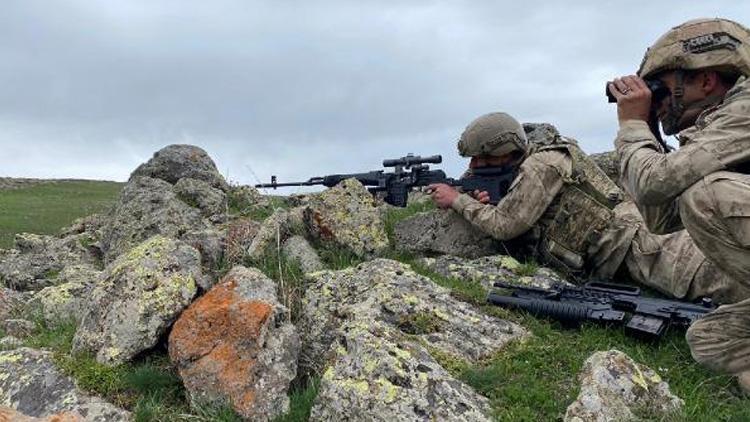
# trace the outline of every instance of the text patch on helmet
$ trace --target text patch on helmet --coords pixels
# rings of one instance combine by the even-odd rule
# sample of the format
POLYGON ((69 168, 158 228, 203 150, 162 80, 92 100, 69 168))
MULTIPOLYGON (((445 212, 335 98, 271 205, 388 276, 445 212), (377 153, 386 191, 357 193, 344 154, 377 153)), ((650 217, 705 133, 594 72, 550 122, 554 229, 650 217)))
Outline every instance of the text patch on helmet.
POLYGON ((691 38, 683 41, 683 50, 689 53, 696 54, 719 49, 723 49, 736 50, 741 43, 740 41, 728 34, 723 32, 703 35, 691 38))

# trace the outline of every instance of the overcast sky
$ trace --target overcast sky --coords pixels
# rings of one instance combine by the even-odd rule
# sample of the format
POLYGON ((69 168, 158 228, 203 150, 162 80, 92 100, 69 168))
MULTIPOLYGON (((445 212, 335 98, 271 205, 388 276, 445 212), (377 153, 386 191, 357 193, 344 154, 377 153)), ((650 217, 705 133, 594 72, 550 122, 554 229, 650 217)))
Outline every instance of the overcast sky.
POLYGON ((187 142, 205 148, 228 179, 240 183, 266 182, 273 173, 288 181, 318 175, 379 169, 383 158, 395 158, 410 152, 420 155, 443 154, 446 173, 456 177, 466 164, 455 151, 455 141, 470 120, 489 111, 506 111, 524 122, 550 122, 590 153, 610 150, 616 129, 615 109, 603 98, 604 81, 636 71, 646 47, 669 28, 691 18, 722 16, 750 25, 750 2, 742 1, 476 1, 345 1, 119 0, 99 1, 3 0, 0 15, 0 176, 126 180, 132 170, 164 145, 187 142))

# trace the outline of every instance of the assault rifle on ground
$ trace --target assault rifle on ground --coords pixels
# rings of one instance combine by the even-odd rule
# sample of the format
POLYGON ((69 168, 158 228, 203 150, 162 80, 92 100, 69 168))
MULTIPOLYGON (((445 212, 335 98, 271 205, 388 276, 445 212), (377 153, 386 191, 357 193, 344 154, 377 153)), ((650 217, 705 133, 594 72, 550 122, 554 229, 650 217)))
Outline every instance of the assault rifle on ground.
POLYGON ((424 157, 409 155, 395 159, 387 159, 383 161, 383 166, 388 168, 392 167, 395 171, 389 172, 380 170, 363 173, 337 174, 311 178, 303 182, 292 182, 278 183, 276 176, 271 176, 271 183, 254 185, 258 188, 274 188, 293 186, 309 186, 320 185, 328 187, 332 187, 344 180, 354 178, 367 187, 374 195, 384 191, 384 201, 392 205, 402 207, 406 206, 409 192, 412 188, 427 186, 434 183, 442 183, 461 188, 466 192, 472 192, 476 190, 489 192, 490 204, 497 204, 507 192, 512 181, 516 175, 515 170, 509 167, 486 167, 472 170, 471 176, 458 179, 449 178, 442 170, 431 170, 427 164, 432 163, 436 164, 442 162, 442 157, 438 155, 424 157))
POLYGON ((548 289, 520 286, 497 282, 493 286, 513 291, 510 296, 506 296, 493 292, 488 295, 488 302, 499 306, 525 310, 536 316, 548 317, 569 325, 579 325, 586 321, 617 324, 625 324, 625 329, 628 334, 641 338, 654 339, 661 337, 669 326, 674 326, 685 329, 698 319, 715 309, 715 305, 707 298, 696 304, 685 302, 640 296, 640 289, 633 286, 600 282, 590 282, 582 287, 567 287, 561 286, 548 289))

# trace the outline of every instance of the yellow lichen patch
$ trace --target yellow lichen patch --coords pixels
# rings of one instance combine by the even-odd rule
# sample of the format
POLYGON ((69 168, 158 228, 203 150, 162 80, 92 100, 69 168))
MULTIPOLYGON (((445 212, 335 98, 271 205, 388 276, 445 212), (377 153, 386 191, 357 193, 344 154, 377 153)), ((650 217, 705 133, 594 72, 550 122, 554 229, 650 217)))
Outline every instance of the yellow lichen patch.
POLYGON ((632 376, 631 375, 631 380, 637 385, 643 388, 644 390, 648 391, 649 389, 648 383, 642 372, 638 366, 639 365, 634 365, 633 368, 634 368, 634 372, 632 376))
POLYGON ((9 353, 4 355, 0 355, 0 364, 11 363, 15 363, 19 362, 23 359, 23 355, 18 353, 9 353))
POLYGON ((503 256, 501 259, 501 266, 512 271, 514 271, 520 268, 521 264, 515 259, 509 256, 503 256))
POLYGON ((381 396, 384 403, 393 403, 399 395, 398 392, 399 388, 385 378, 381 377, 376 380, 376 382, 380 389, 381 396))

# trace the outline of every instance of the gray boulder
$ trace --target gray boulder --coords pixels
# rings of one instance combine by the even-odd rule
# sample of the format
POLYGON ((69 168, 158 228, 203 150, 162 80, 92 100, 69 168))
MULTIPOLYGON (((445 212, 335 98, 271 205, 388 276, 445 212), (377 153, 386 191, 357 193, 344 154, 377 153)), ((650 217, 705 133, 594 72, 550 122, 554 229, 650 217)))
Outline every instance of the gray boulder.
POLYGON ((170 358, 177 368, 194 406, 203 406, 207 403, 217 404, 230 403, 237 413, 250 420, 267 421, 289 410, 288 390, 290 382, 295 378, 299 348, 299 338, 288 317, 288 311, 276 298, 276 284, 255 268, 235 267, 213 288, 189 307, 174 325, 169 337, 170 358))
POLYGON ((287 258, 297 263, 303 272, 308 273, 322 270, 325 268, 316 251, 304 237, 296 235, 289 238, 282 244, 282 251, 287 258))
POLYGON ((227 210, 227 195, 220 189, 215 188, 205 181, 185 177, 180 179, 174 186, 174 190, 178 197, 184 202, 198 208, 203 216, 208 217, 219 214, 224 214, 227 210))
POLYGON ((376 321, 367 324, 352 321, 341 326, 330 357, 334 362, 323 374, 318 394, 311 412, 310 421, 350 420, 355 421, 472 421, 492 421, 489 400, 454 378, 431 356, 428 348, 414 341, 409 341, 403 333, 387 323, 376 321))
POLYGON ((1 322, 0 321, 0 326, 7 335, 18 338, 25 338, 30 336, 34 331, 37 325, 33 322, 25 319, 19 318, 12 319, 7 319, 1 322))
POLYGON ((58 370, 53 361, 52 353, 26 348, 0 352, 0 406, 7 406, 28 416, 43 417, 64 412, 74 412, 84 416, 86 421, 98 422, 129 421, 130 413, 99 398, 89 396, 77 389, 73 381, 58 370))
POLYGON ((7 288, 0 287, 0 321, 10 318, 18 317, 22 314, 27 303, 31 297, 31 293, 27 292, 22 292, 7 288))
POLYGON ((421 255, 445 254, 469 258, 497 254, 501 249, 499 243, 490 236, 473 226, 458 214, 451 210, 434 210, 416 214, 397 223, 394 228, 394 247, 399 250, 421 255))
POLYGON ((316 196, 311 197, 304 213, 305 222, 311 236, 325 242, 346 248, 361 257, 370 257, 377 256, 389 247, 384 225, 372 196, 362 184, 355 179, 348 179, 316 196))
MULTIPOLYGON (((261 229, 261 223, 255 221, 248 218, 239 218, 227 223, 224 254, 225 264, 234 265, 242 263, 245 256, 251 248, 252 243, 261 229)), ((264 246, 259 244, 256 248, 261 252, 264 246)), ((270 230, 265 231, 270 234, 270 230)))
POLYGON ((5 252, 0 262, 0 280, 7 287, 17 290, 38 290, 48 286, 58 284, 57 277, 66 266, 85 265, 95 266, 99 264, 99 257, 86 246, 88 237, 86 233, 59 238, 51 236, 26 233, 16 235, 15 248, 5 252))
POLYGON ((534 272, 529 274, 529 268, 521 264, 513 257, 501 255, 486 256, 471 260, 449 255, 444 255, 433 258, 427 257, 416 261, 429 270, 445 277, 458 279, 463 281, 480 283, 488 290, 493 289, 493 284, 497 282, 548 289, 556 285, 574 286, 552 270, 544 267, 530 269, 534 272))
POLYGON ((23 341, 16 337, 8 335, 4 337, 0 338, 0 351, 11 350, 22 347, 23 345, 23 341))
POLYGON ((202 218, 199 210, 180 200, 174 192, 170 184, 162 180, 145 177, 133 177, 124 188, 107 224, 103 230, 102 247, 105 255, 105 262, 109 263, 119 256, 152 236, 157 235, 178 239, 187 232, 209 228, 210 224, 202 218))
POLYGON ((245 253, 246 257, 255 260, 261 259, 269 249, 278 247, 290 236, 303 230, 304 225, 303 214, 306 208, 302 207, 299 207, 288 210, 280 209, 275 210, 273 214, 264 220, 253 237, 245 253))
POLYGON ((59 275, 59 285, 47 287, 36 293, 30 303, 31 307, 38 310, 46 323, 51 326, 64 322, 72 321, 77 323, 81 321, 84 311, 89 300, 89 294, 103 273, 91 267, 83 265, 67 266, 59 275))
POLYGON ((141 352, 153 347, 180 314, 190 303, 197 291, 197 282, 201 277, 200 255, 195 249, 181 242, 159 236, 155 236, 120 257, 106 268, 101 279, 92 291, 80 325, 75 334, 73 341, 73 352, 92 352, 100 363, 114 365, 128 361, 141 352))
POLYGON ((196 280, 203 291, 209 290, 215 283, 218 279, 218 275, 223 264, 226 239, 226 235, 224 231, 212 228, 191 231, 182 236, 181 240, 194 248, 200 253, 204 275, 201 279, 196 280))
POLYGON ((678 412, 684 404, 683 400, 672 394, 667 383, 653 370, 634 361, 622 352, 615 350, 595 352, 587 359, 579 376, 581 390, 577 400, 568 407, 564 418, 565 422, 595 422, 626 421, 663 419, 678 412))
POLYGON ((385 320, 405 333, 411 334, 436 348, 465 360, 477 360, 491 355, 502 348, 507 342, 521 337, 527 334, 526 330, 516 324, 485 315, 470 305, 454 298, 448 289, 439 286, 426 277, 416 274, 410 267, 396 261, 385 259, 376 259, 342 271, 323 271, 306 275, 310 284, 303 299, 302 317, 299 323, 303 337, 305 356, 311 368, 318 369, 324 355, 333 341, 334 331, 347 320, 354 319, 367 323, 377 320, 385 320))
POLYGON ((204 150, 198 147, 190 145, 175 145, 168 146, 156 152, 149 161, 139 166, 131 175, 129 182, 140 176, 164 180, 171 184, 176 184, 181 178, 189 178, 208 182, 212 187, 220 189, 225 192, 229 189, 227 182, 218 171, 214 162, 204 150))

